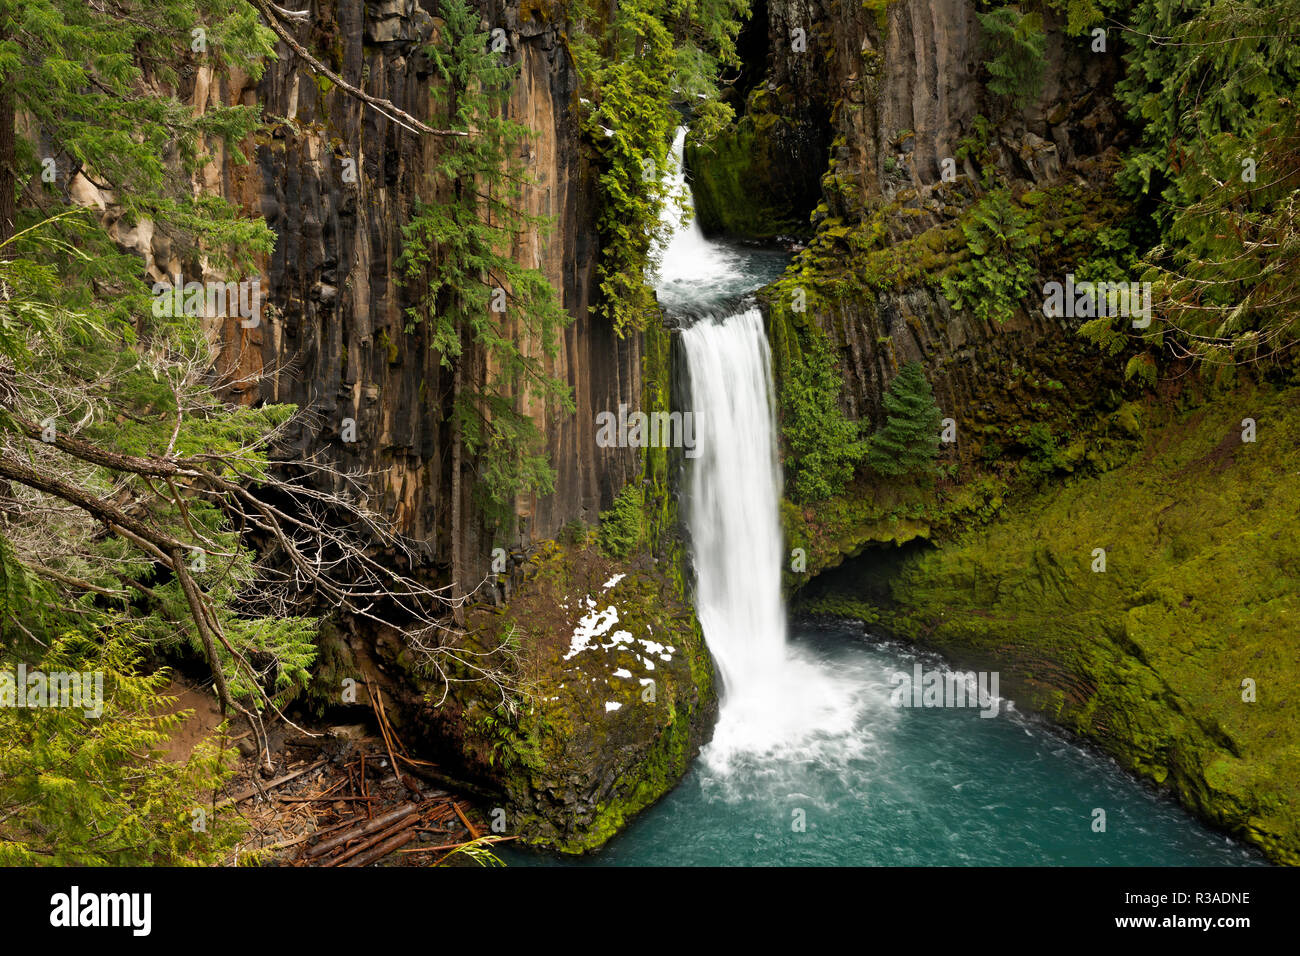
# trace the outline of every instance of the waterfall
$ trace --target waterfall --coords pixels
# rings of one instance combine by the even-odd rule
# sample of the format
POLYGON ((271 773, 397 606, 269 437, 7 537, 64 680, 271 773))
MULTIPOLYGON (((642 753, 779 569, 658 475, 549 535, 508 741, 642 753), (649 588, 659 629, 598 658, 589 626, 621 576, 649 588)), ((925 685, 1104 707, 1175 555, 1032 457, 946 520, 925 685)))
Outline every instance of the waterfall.
POLYGON ((715 738, 715 751, 747 750, 745 731, 767 723, 764 712, 781 692, 786 652, 785 612, 781 599, 782 532, 779 521, 780 475, 775 445, 769 349, 759 311, 753 309, 719 320, 703 320, 683 331, 682 338, 689 374, 692 407, 697 416, 699 457, 692 463, 687 508, 697 582, 696 610, 723 685, 723 712, 715 738))
POLYGON ((682 127, 677 130, 668 159, 668 168, 664 177, 669 197, 661 214, 660 227, 671 236, 664 247, 657 241, 652 244, 651 257, 656 263, 654 282, 660 301, 670 313, 690 312, 695 314, 714 295, 728 292, 737 283, 745 280, 739 256, 722 244, 706 240, 695 215, 692 195, 686 177, 683 156, 686 128, 682 127), (690 219, 686 226, 681 225, 683 218, 690 219))
POLYGON ((719 265, 729 258, 718 244, 709 242, 704 236, 694 212, 693 199, 686 179, 683 153, 687 129, 681 126, 676 132, 670 154, 665 179, 671 201, 665 205, 664 216, 673 230, 671 241, 665 249, 660 250, 656 247, 660 261, 659 275, 677 282, 715 279, 719 265), (690 220, 686 226, 680 226, 684 213, 690 220))
POLYGON ((707 313, 681 332, 700 454, 690 465, 686 513, 691 536, 696 576, 696 611, 723 685, 719 724, 704 757, 715 768, 725 770, 736 756, 807 747, 810 736, 847 731, 856 709, 843 681, 788 649, 781 582, 784 547, 779 517, 781 478, 776 441, 771 357, 761 315, 755 307, 709 315, 707 304, 744 277, 742 258, 724 245, 706 239, 695 225, 681 227, 682 215, 693 211, 681 164, 685 129, 677 130, 668 176, 681 188, 681 205, 664 211, 673 233, 661 255, 656 284, 661 300, 670 311, 707 313))

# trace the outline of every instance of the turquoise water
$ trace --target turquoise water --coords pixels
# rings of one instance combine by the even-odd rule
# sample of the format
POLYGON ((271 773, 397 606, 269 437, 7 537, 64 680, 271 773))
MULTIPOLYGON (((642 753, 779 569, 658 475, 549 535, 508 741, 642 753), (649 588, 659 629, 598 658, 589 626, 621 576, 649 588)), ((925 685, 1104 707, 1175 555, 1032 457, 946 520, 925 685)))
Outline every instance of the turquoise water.
POLYGON ((1114 762, 1013 711, 982 719, 976 709, 895 707, 890 703, 894 672, 912 673, 915 661, 930 669, 943 665, 904 646, 866 636, 859 624, 793 624, 790 636, 792 654, 834 674, 852 693, 853 720, 848 731, 814 734, 764 754, 733 759, 725 770, 712 769, 706 752, 679 786, 600 851, 577 861, 516 850, 502 853, 510 865, 1108 865, 1258 865, 1263 861, 1253 850, 1209 829, 1164 796, 1122 771, 1114 762), (1094 832, 1094 809, 1105 810, 1105 832, 1094 832))

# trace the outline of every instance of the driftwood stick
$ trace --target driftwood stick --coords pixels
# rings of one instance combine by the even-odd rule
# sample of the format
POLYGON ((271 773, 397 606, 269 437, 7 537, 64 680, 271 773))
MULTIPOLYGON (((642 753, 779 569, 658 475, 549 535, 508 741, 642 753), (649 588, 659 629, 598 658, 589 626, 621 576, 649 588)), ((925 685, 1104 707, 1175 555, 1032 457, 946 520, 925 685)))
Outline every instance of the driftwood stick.
POLYGON ((480 836, 476 828, 461 808, 457 801, 452 801, 452 806, 473 839, 477 840, 480 836))
MULTIPOLYGON (((431 847, 420 847, 401 850, 400 853, 413 853, 456 850, 479 841, 475 840, 458 843, 431 847)), ((518 836, 501 836, 492 840, 492 844, 518 839, 518 836)))
MULTIPOLYGON (((273 789, 291 781, 324 765, 327 761, 322 759, 311 765, 271 781, 262 786, 262 791, 273 789)), ((243 801, 257 795, 260 791, 256 789, 252 789, 225 800, 218 804, 218 808, 223 808, 243 801)))

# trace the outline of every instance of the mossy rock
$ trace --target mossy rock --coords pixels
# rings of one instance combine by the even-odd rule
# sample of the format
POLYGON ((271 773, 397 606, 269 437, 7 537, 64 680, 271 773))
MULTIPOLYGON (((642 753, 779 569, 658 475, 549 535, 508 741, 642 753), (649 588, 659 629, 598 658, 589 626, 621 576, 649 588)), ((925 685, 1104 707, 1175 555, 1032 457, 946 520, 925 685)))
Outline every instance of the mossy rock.
POLYGON ((1125 428, 1142 428, 1145 444, 1123 466, 1096 476, 1069 479, 1005 509, 991 524, 914 558, 891 583, 896 612, 882 622, 899 635, 922 641, 965 667, 977 662, 1000 669, 1008 696, 1104 746, 1126 767, 1174 791, 1184 804, 1209 821, 1257 845, 1276 862, 1300 865, 1300 661, 1293 641, 1300 605, 1294 584, 1300 545, 1292 532, 1300 489, 1300 390, 1241 390, 1185 414, 1157 406, 1124 409, 1125 428), (1246 415, 1268 423, 1269 439, 1242 443, 1239 423, 1246 415), (1097 548, 1105 551, 1105 571, 1098 571, 1097 548))
POLYGON ((779 236, 797 236, 809 233, 808 214, 815 197, 801 197, 798 190, 784 180, 776 138, 780 123, 779 117, 758 112, 747 116, 703 146, 687 145, 685 158, 699 224, 706 234, 724 234, 768 242, 779 236))
POLYGON ((675 597, 676 585, 662 576, 646 553, 627 563, 612 560, 594 550, 547 543, 530 559, 526 579, 503 614, 483 608, 472 616, 485 648, 505 641, 519 653, 518 674, 527 694, 513 713, 500 705, 500 696, 481 684, 446 708, 460 723, 459 739, 472 774, 503 794, 507 833, 526 843, 575 854, 600 847, 633 817, 673 788, 711 735, 717 712, 713 665, 693 610, 675 597))

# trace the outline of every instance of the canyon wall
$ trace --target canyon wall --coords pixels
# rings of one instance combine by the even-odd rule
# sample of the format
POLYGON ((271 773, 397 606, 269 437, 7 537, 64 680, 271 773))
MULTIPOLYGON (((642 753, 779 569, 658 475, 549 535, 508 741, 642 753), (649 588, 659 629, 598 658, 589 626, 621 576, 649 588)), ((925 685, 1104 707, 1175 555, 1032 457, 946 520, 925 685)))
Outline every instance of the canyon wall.
MULTIPOLYGON (((1115 373, 1066 321, 1046 318, 1033 302, 1025 302, 1008 321, 997 325, 953 308, 938 288, 938 277, 963 257, 959 223, 981 190, 981 177, 997 177, 1014 192, 1047 197, 1040 226, 1049 241, 1054 230, 1096 229, 1107 219, 1112 168, 1125 136, 1110 94, 1121 67, 1119 40, 1112 35, 1106 52, 1093 52, 1091 36, 1067 36, 1059 16, 1045 14, 1046 68, 1041 94, 1019 108, 988 92, 983 35, 971 0, 872 0, 866 4, 836 0, 768 0, 765 74, 746 101, 737 137, 760 131, 751 158, 737 162, 726 143, 692 151, 697 188, 753 180, 769 191, 816 175, 821 193, 805 231, 812 236, 804 261, 791 272, 789 285, 806 284, 811 295, 806 318, 834 339, 846 381, 843 405, 849 416, 879 424, 883 392, 903 362, 922 360, 943 410, 959 423, 958 453, 964 457, 979 452, 978 435, 1016 419, 1015 409, 1046 397, 1032 382, 1065 379, 1072 392, 1116 389, 1115 373), (952 159, 955 181, 943 182, 943 160, 952 159)), ((796 328, 771 330, 781 367, 782 338, 796 338, 796 328)), ((803 323, 804 315, 777 317, 777 322, 803 323)))
MULTIPOLYGON (((313 73, 284 43, 260 82, 212 82, 200 72, 192 101, 258 104, 271 124, 271 133, 253 146, 251 167, 216 155, 202 184, 265 216, 278 241, 260 276, 267 300, 260 327, 244 329, 234 320, 221 324, 222 368, 246 399, 293 403, 308 412, 289 436, 289 457, 318 455, 351 472, 370 472, 374 506, 425 547, 433 564, 448 570, 456 547, 470 586, 486 573, 493 547, 515 547, 553 536, 571 519, 589 523, 638 470, 634 449, 598 448, 592 423, 598 411, 636 403, 641 392, 641 344, 637 335, 621 339, 591 312, 592 271, 596 255, 594 178, 579 142, 577 75, 559 24, 549 21, 537 5, 483 3, 483 25, 506 30, 509 60, 520 65, 507 113, 534 133, 519 149, 529 180, 521 199, 528 214, 548 217, 552 225, 521 237, 512 253, 516 261, 544 272, 573 318, 549 366, 573 388, 576 414, 534 409, 556 475, 554 494, 522 496, 515 504, 517 525, 511 540, 494 540, 480 523, 468 519, 453 542, 453 487, 464 515, 474 515, 475 465, 463 455, 461 481, 454 482, 450 408, 453 380, 420 324, 407 333, 407 313, 418 293, 398 270, 403 227, 436 159, 438 138, 417 135, 313 73), (355 441, 345 441, 344 419, 355 422, 355 441), (355 160, 355 181, 344 173, 346 160, 355 160)), ((435 33, 434 4, 411 0, 317 0, 310 23, 295 30, 299 41, 347 81, 423 120, 429 114, 431 66, 420 50, 435 33)), ((470 386, 487 375, 482 355, 467 356, 470 386)))

